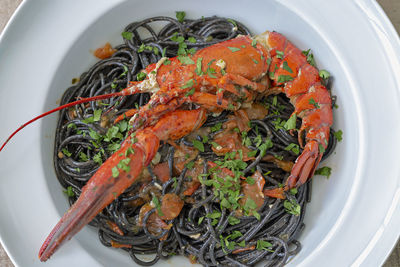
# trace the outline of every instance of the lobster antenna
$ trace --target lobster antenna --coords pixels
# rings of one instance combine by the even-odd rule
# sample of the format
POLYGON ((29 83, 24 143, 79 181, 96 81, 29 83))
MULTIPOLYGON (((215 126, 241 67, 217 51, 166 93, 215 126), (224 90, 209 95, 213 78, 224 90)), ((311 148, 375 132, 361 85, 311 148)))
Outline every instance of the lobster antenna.
POLYGON ((73 102, 68 103, 51 110, 44 113, 30 120, 22 125, 10 135, 0 148, 0 152, 10 140, 17 133, 28 125, 37 120, 48 115, 63 109, 80 104, 90 102, 92 101, 106 99, 117 96, 123 96, 122 92, 116 92, 118 93, 113 93, 101 95, 96 96, 87 98, 83 98, 73 102))

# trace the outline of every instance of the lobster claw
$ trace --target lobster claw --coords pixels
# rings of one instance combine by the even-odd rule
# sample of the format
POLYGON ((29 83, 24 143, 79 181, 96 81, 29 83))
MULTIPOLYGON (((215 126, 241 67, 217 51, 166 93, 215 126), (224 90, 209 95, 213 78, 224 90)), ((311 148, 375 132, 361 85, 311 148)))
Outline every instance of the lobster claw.
MULTIPOLYGON (((63 216, 54 228, 43 244, 39 252, 39 259, 44 262, 52 255, 61 244, 68 240, 79 231, 87 224, 103 209, 116 198, 128 187, 134 182, 136 177, 131 174, 139 174, 144 165, 144 160, 146 157, 144 150, 135 145, 133 154, 132 149, 131 138, 127 138, 123 143, 119 151, 111 156, 99 169, 95 174, 82 189, 82 193, 78 199, 68 211, 63 216), (126 162, 124 168, 127 168, 131 171, 127 172, 120 170, 117 177, 115 170, 113 175, 113 167, 118 165, 119 162, 126 162)), ((153 150, 157 151, 158 147, 158 138, 154 136, 152 144, 153 150)), ((150 142, 150 137, 146 139, 150 142)))
POLYGON ((154 126, 145 128, 136 132, 135 136, 129 135, 127 139, 122 143, 121 148, 110 157, 103 164, 82 189, 82 193, 78 199, 64 215, 51 232, 43 244, 39 252, 39 260, 45 261, 65 242, 70 239, 78 232, 109 204, 114 200, 136 181, 143 168, 150 163, 157 151, 161 140, 178 139, 186 135, 192 131, 200 127, 206 120, 206 114, 202 108, 195 110, 180 110, 169 113, 160 119, 154 126))

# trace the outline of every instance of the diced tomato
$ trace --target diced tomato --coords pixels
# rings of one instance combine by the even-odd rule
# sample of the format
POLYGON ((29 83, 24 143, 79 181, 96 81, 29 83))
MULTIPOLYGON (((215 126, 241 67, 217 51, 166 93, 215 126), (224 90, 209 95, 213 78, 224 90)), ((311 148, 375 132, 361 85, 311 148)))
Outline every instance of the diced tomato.
POLYGON ((241 185, 244 196, 240 201, 243 206, 245 202, 246 204, 247 199, 250 198, 254 201, 257 207, 256 210, 258 210, 264 203, 264 195, 263 190, 265 183, 265 181, 260 172, 256 171, 251 177, 254 181, 253 185, 247 182, 248 181, 243 181, 241 185))
POLYGON ((153 171, 154 173, 162 183, 164 183, 168 181, 170 179, 169 170, 168 162, 162 162, 164 163, 160 163, 156 165, 155 164, 153 171))
POLYGON ((114 53, 118 50, 112 48, 110 43, 107 42, 103 47, 97 48, 94 52, 94 56, 100 59, 105 59, 111 57, 113 53, 114 53))
POLYGON ((184 205, 184 201, 177 195, 172 193, 168 193, 163 196, 162 201, 161 208, 162 216, 159 217, 165 220, 171 220, 177 217, 180 213, 184 205))

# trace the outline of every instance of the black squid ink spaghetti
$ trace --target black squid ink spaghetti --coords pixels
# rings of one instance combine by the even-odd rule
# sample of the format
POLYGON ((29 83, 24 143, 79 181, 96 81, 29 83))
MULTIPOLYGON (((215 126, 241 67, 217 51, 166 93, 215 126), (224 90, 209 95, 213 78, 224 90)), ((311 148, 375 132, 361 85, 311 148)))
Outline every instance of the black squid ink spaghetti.
MULTIPOLYGON (((237 125, 241 122, 232 111, 223 111, 210 116, 201 128, 176 142, 163 142, 151 164, 143 170, 138 181, 134 183, 121 195, 101 212, 89 225, 98 228, 98 237, 104 246, 124 249, 138 265, 149 266, 175 255, 183 255, 205 266, 253 266, 261 261, 265 266, 282 266, 302 249, 297 239, 304 227, 303 220, 307 203, 310 199, 311 181, 285 192, 286 200, 261 196, 263 190, 284 185, 295 160, 302 151, 296 132, 287 130, 287 125, 294 109, 288 98, 280 94, 259 98, 248 108, 250 120, 248 131, 240 131, 237 125), (180 214, 172 219, 160 219, 162 213, 170 213, 177 210, 180 214), (240 148, 233 151, 221 151, 230 141, 240 148), (172 204, 166 211, 161 205, 161 199, 170 198, 172 204), (140 258, 145 254, 151 255, 152 260, 140 258)), ((130 82, 143 79, 141 72, 148 64, 157 62, 162 56, 171 57, 184 54, 192 54, 197 50, 240 35, 250 35, 249 31, 241 22, 219 17, 208 17, 195 20, 154 17, 129 24, 122 34, 124 43, 115 47, 111 56, 101 60, 80 76, 76 83, 65 92, 61 105, 83 98, 120 91, 129 86, 130 82), (163 25, 160 31, 155 31, 154 24, 163 25)), ((71 205, 80 196, 81 189, 104 161, 119 148, 130 128, 129 117, 114 124, 115 118, 133 107, 141 107, 151 99, 148 92, 125 97, 119 97, 83 104, 61 111, 56 134, 54 157, 54 166, 59 180, 69 198, 71 205)), ((323 159, 333 151, 336 141, 333 129, 323 159)), ((298 118, 294 125, 297 130, 302 121, 298 118)), ((325 79, 328 88, 331 79, 325 79)))

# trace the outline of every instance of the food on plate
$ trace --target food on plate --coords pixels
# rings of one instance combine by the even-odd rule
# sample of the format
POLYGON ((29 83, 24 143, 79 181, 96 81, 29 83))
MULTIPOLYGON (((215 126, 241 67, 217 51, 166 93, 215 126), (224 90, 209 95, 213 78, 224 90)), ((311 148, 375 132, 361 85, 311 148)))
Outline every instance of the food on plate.
POLYGON ((334 147, 335 138, 330 130, 332 123, 332 97, 326 86, 329 74, 317 70, 310 50, 302 52, 281 34, 269 31, 252 37, 244 25, 231 19, 213 17, 194 20, 184 19, 184 13, 178 12, 177 18, 155 17, 128 25, 122 34, 125 43, 114 48, 107 46, 107 55, 80 78, 78 83, 67 90, 63 97, 61 106, 24 124, 19 130, 38 118, 61 109, 56 136, 54 163, 59 180, 65 188, 72 205, 49 235, 39 252, 39 260, 46 261, 62 243, 69 239, 87 224, 99 227, 99 239, 104 245, 126 250, 135 262, 142 265, 149 265, 176 254, 187 256, 194 262, 209 266, 224 265, 248 266, 263 261, 269 266, 282 265, 302 248, 296 238, 303 228, 304 207, 309 195, 309 182, 324 154, 328 155, 334 147), (158 33, 150 26, 154 21, 165 25, 158 33), (148 262, 140 258, 140 254, 155 254, 154 259, 148 262))

